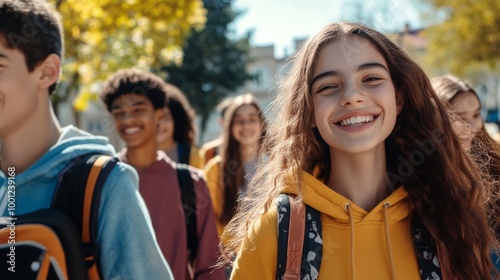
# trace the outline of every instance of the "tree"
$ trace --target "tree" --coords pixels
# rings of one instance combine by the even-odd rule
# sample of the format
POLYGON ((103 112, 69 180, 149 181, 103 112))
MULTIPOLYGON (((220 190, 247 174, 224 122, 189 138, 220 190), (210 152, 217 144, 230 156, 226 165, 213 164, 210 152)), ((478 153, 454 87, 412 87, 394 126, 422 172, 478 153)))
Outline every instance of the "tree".
POLYGON ((85 1, 75 0, 50 0, 61 14, 65 39, 65 57, 61 84, 53 100, 56 107, 58 102, 71 98, 75 93, 80 93, 80 98, 77 103, 77 109, 84 109, 87 100, 96 99, 95 92, 91 91, 90 86, 97 81, 103 80, 111 73, 119 69, 129 67, 154 68, 172 59, 172 54, 180 49, 190 28, 194 26, 202 26, 205 20, 205 11, 200 0, 89 0, 85 1))
POLYGON ((429 39, 428 55, 428 60, 433 66, 450 70, 455 73, 461 74, 475 69, 482 68, 483 65, 487 65, 491 68, 496 69, 500 55, 500 2, 496 0, 483 0, 479 1, 469 0, 465 1, 447 0, 426 0, 435 7, 436 18, 444 18, 444 20, 430 27, 426 33, 429 39))
POLYGON ((250 60, 249 56, 250 44, 249 46, 250 32, 242 39, 231 40, 228 36, 230 31, 228 25, 239 15, 231 9, 232 0, 203 0, 204 6, 207 11, 207 20, 204 28, 200 30, 192 29, 191 33, 184 44, 182 63, 178 64, 173 63, 162 67, 161 71, 167 73, 167 81, 179 87, 186 95, 195 110, 201 117, 201 134, 205 131, 208 118, 214 107, 225 97, 241 86, 253 77, 246 71, 246 65, 250 60))

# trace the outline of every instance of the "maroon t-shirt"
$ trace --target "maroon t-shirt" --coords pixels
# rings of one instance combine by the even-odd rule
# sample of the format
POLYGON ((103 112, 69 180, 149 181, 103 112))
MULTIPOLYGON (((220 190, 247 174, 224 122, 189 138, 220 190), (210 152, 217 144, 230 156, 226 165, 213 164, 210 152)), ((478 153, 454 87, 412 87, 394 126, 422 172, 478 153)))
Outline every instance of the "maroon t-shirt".
MULTIPOLYGON (((175 279, 191 279, 188 269, 189 255, 184 211, 182 205, 180 188, 174 162, 162 151, 158 151, 157 161, 144 170, 137 170, 139 177, 139 190, 145 202, 150 214, 158 243, 171 269, 175 279)), ((218 253, 218 245, 219 241, 216 230, 215 217, 212 207, 209 193, 201 171, 193 167, 189 167, 194 184, 196 197, 196 213, 198 245, 194 269, 194 279, 224 279, 224 273, 223 269, 215 270, 212 267, 216 264, 218 253)), ((127 163, 126 148, 118 153, 119 160, 127 163)))

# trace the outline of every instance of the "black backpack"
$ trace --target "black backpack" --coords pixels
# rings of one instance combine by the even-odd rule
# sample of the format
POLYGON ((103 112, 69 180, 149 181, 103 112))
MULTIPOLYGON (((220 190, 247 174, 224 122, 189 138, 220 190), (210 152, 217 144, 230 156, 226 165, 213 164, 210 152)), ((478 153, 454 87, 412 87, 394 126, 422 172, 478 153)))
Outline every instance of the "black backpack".
POLYGON ((176 165, 176 169, 178 177, 180 189, 181 189, 181 197, 184 209, 187 234, 188 248, 190 252, 190 260, 192 265, 196 256, 198 245, 196 215, 196 197, 193 183, 188 167, 191 147, 184 143, 178 143, 178 147, 177 150, 179 159, 176 165))
POLYGON ((102 188, 108 175, 116 164, 117 159, 105 155, 88 154, 73 158, 61 173, 53 198, 51 208, 43 209, 18 216, 2 217, 0 224, 0 279, 20 279, 24 280, 35 279, 102 279, 97 265, 99 261, 99 252, 97 244, 97 219, 102 188))
POLYGON ((176 170, 181 191, 181 198, 184 210, 187 233, 187 238, 188 248, 190 252, 190 259, 192 265, 196 256, 198 244, 197 232, 196 209, 196 197, 195 193, 194 184, 189 170, 188 165, 180 163, 176 163, 176 170))
MULTIPOLYGON (((278 263, 276 275, 276 279, 280 280, 293 279, 316 279, 320 269, 322 254, 322 229, 320 215, 319 211, 303 203, 292 203, 294 198, 293 196, 286 194, 280 194, 277 199, 278 219, 278 263)), ((417 221, 413 221, 411 226, 413 234, 413 241, 416 252, 421 275, 421 279, 442 279, 441 269, 433 263, 437 261, 437 249, 429 233, 422 224, 417 221)))
POLYGON ((190 165, 189 164, 191 148, 191 147, 185 143, 178 143, 177 147, 178 159, 178 163, 190 165))

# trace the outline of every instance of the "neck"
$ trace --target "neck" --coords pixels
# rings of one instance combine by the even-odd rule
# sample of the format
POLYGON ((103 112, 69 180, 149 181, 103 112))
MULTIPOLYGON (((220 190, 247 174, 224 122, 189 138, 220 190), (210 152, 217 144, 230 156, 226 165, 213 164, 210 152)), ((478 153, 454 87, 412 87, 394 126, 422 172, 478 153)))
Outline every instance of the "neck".
POLYGON ((28 120, 24 120, 18 127, 8 128, 12 130, 1 138, 0 156, 1 160, 0 167, 5 174, 9 167, 14 167, 17 174, 21 173, 33 164, 54 145, 56 144, 61 134, 61 128, 58 121, 53 112, 50 102, 48 106, 38 106, 28 120))
POLYGON ((387 180, 386 160, 385 149, 383 145, 375 151, 354 155, 330 151, 331 157, 331 165, 330 176, 326 184, 338 193, 349 199, 359 206, 367 211, 371 210, 391 193, 387 180))
POLYGON ((176 143, 173 138, 168 138, 170 139, 166 139, 163 141, 159 141, 157 146, 159 151, 160 150, 161 150, 166 152, 172 150, 175 146, 176 143))
POLYGON ((157 161, 157 156, 156 141, 149 141, 152 143, 146 143, 133 147, 127 147, 127 152, 126 156, 129 164, 139 171, 147 168, 157 161))
POLYGON ((258 145, 240 145, 241 157, 243 161, 252 161, 256 159, 258 155, 259 147, 258 145))

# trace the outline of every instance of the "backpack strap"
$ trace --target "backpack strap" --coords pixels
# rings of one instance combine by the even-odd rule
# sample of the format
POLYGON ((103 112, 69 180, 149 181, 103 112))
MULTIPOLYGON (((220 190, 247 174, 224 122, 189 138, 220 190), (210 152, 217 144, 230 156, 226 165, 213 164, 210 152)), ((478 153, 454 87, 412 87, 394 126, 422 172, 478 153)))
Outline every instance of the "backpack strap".
POLYGON ((178 162, 181 163, 185 164, 189 164, 190 154, 191 147, 188 145, 184 143, 178 143, 177 147, 178 157, 178 162))
POLYGON ((98 269, 97 264, 99 260, 99 252, 97 244, 97 224, 101 193, 102 189, 107 178, 112 169, 116 164, 118 160, 107 155, 91 154, 86 154, 73 159, 61 173, 52 202, 52 208, 58 209, 69 216, 81 234, 88 274, 90 279, 97 279, 102 278, 98 269))
POLYGON ((320 217, 320 213, 313 208, 303 203, 294 203, 295 197, 287 194, 280 194, 277 199, 278 215, 278 263, 276 276, 277 280, 302 279, 309 277, 309 279, 317 279, 320 267, 322 254, 322 240, 321 233, 322 229, 320 217))
POLYGON ((193 180, 189 171, 188 166, 189 165, 177 163, 176 168, 179 184, 181 192, 181 196, 184 212, 186 225, 187 235, 188 248, 190 249, 190 258, 192 264, 196 256, 198 244, 197 231, 196 210, 196 198, 193 180))
POLYGON ((439 265, 438 254, 437 250, 436 245, 427 229, 420 222, 413 218, 411 225, 413 234, 412 238, 417 255, 417 259, 420 269, 421 279, 443 279, 442 273, 439 265))

